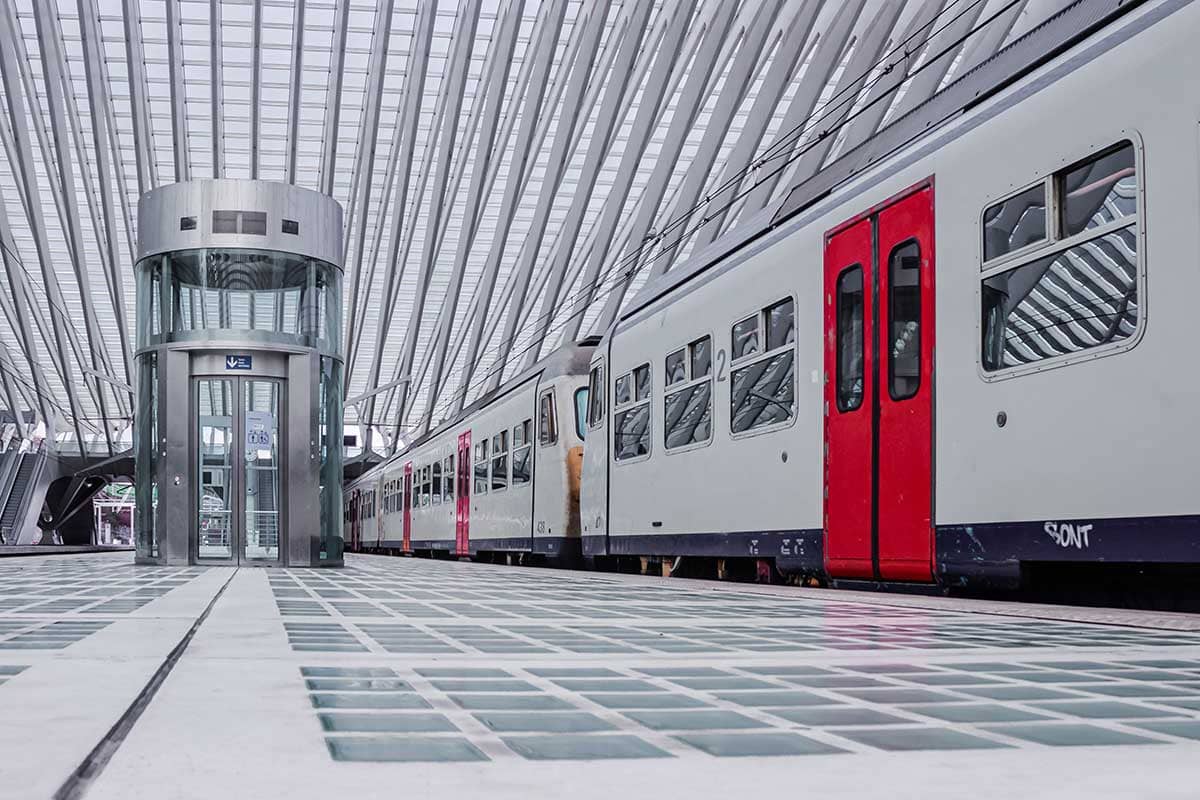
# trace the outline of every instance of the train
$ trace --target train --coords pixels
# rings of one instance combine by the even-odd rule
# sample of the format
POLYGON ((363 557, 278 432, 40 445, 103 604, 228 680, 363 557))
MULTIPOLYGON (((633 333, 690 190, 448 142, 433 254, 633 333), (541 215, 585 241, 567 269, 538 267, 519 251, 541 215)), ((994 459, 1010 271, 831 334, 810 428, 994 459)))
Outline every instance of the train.
POLYGON ((396 552, 439 551, 474 557, 523 552, 591 566, 650 561, 668 571, 700 563, 847 586, 1019 587, 1037 576, 1087 568, 1191 568, 1200 563, 1200 499, 1194 473, 1200 384, 1185 367, 1200 284, 1200 132, 1196 4, 1161 2, 1074 4, 688 258, 645 284, 600 338, 567 345, 410 448, 348 485, 347 516, 352 548, 396 552), (540 415, 546 390, 557 437, 542 449, 540 415), (415 487, 435 486, 442 463, 441 509, 415 487), (517 439, 533 467, 517 483, 517 439), (364 526, 361 505, 369 495, 380 512, 364 526), (458 497, 446 495, 446 469, 457 474, 458 497))

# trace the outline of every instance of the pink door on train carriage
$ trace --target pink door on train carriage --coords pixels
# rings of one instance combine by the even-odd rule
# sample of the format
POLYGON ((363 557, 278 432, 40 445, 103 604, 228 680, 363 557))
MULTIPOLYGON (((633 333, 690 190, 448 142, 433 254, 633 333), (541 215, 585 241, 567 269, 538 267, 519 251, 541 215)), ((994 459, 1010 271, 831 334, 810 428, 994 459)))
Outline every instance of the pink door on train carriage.
POLYGON ((412 497, 411 493, 413 464, 410 462, 405 464, 402 486, 402 506, 403 510, 402 523, 402 546, 404 551, 411 552, 411 501, 412 497))
POLYGON ((455 551, 457 555, 464 556, 469 555, 469 533, 471 488, 470 477, 471 453, 471 431, 460 434, 458 442, 457 474, 456 515, 455 519, 456 543, 455 551))

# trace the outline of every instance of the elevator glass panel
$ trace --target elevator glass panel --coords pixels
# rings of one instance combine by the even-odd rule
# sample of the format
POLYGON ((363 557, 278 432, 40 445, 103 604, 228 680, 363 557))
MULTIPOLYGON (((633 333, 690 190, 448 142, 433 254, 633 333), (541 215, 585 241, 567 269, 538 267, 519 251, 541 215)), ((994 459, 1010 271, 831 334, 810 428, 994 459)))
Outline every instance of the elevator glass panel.
POLYGON ((280 501, 279 426, 280 394, 278 381, 244 379, 242 383, 244 403, 243 408, 245 475, 244 484, 244 527, 243 560, 275 561, 279 559, 280 501))
POLYGON ((202 379, 197 381, 199 418, 198 423, 198 548, 198 558, 227 560, 233 557, 233 534, 234 424, 233 381, 229 379, 202 379))

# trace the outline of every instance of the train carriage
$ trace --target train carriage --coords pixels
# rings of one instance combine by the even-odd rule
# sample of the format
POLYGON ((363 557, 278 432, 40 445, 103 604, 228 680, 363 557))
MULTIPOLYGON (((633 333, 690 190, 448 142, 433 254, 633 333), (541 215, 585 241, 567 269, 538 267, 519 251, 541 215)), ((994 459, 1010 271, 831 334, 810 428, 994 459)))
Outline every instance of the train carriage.
POLYGON ((413 442, 401 453, 360 476, 349 488, 350 503, 364 503, 363 497, 377 496, 378 510, 366 524, 352 523, 364 531, 359 550, 489 557, 519 552, 558 562, 570 562, 580 554, 579 485, 582 463, 587 370, 595 340, 564 346, 464 410, 457 418, 413 442))
POLYGON ((1198 443, 1193 418, 1200 387, 1188 369, 1193 298, 1200 294, 1196 220, 1200 215, 1198 50, 1200 8, 1169 0, 1123 8, 1111 3, 1081 4, 1052 20, 771 206, 644 288, 613 325, 593 357, 582 507, 584 553, 591 556, 740 557, 772 562, 783 571, 886 583, 1017 583, 1029 569, 1046 564, 1107 563, 1193 564, 1200 561, 1200 504, 1189 465, 1198 443))

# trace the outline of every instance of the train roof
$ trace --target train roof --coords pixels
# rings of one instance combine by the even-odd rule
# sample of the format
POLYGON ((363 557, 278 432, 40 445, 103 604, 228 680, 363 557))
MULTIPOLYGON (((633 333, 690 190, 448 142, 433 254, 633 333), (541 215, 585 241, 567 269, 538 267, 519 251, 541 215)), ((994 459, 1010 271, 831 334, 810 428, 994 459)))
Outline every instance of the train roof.
MULTIPOLYGON (((1145 5, 1145 0, 1099 0, 1075 3, 1026 33, 852 150, 844 154, 811 177, 795 184, 784 196, 738 224, 661 276, 648 280, 618 318, 617 324, 641 311, 742 248, 803 212, 884 160, 937 131, 1138 6, 1145 5)), ((836 124, 808 142, 836 136, 841 127, 836 124)), ((886 102, 903 82, 871 101, 886 102)))

